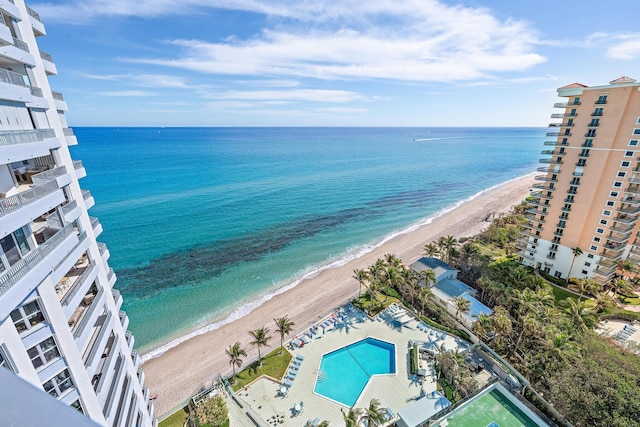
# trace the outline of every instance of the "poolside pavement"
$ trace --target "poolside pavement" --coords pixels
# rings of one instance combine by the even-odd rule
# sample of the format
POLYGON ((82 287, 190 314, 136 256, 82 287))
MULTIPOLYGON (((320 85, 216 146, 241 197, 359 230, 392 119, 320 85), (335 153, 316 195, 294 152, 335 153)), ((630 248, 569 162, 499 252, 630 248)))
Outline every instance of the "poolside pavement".
MULTIPOLYGON (((378 398, 382 408, 390 408, 396 413, 424 395, 436 390, 435 375, 432 364, 422 360, 422 367, 428 372, 423 381, 408 374, 408 348, 410 342, 425 342, 434 347, 447 349, 466 348, 467 343, 442 332, 431 329, 426 332, 418 327, 419 321, 405 309, 396 306, 395 310, 390 309, 375 319, 370 319, 357 310, 332 313, 333 317, 338 319, 344 316, 345 322, 339 322, 325 329, 323 334, 321 328, 316 329, 317 333, 302 347, 294 349, 293 353, 304 358, 292 383, 284 397, 279 392, 281 383, 263 377, 235 394, 245 407, 249 406, 262 425, 297 426, 304 426, 308 420, 320 419, 329 421, 331 425, 340 425, 344 423, 341 409, 348 410, 346 406, 314 393, 315 382, 323 354, 368 337, 378 338, 396 344, 396 374, 372 376, 354 406, 358 408, 367 407, 371 399, 378 398), (294 411, 296 404, 302 408, 299 414, 294 411)), ((234 416, 231 420, 231 427, 244 426, 241 421, 234 422, 234 416)), ((317 323, 327 325, 327 318, 333 324, 330 316, 317 323)), ((236 404, 229 401, 229 406, 236 404)))

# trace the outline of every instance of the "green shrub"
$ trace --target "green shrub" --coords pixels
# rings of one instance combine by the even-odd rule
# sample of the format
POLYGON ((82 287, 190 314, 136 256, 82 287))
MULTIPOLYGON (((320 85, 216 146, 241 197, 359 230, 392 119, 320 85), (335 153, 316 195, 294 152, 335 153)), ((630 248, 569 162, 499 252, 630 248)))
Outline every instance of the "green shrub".
POLYGON ((552 276, 545 272, 541 270, 539 272, 542 277, 548 281, 560 286, 565 287, 567 282, 565 279, 559 278, 552 276))
POLYGON ((410 373, 411 375, 417 374, 419 367, 419 357, 418 348, 416 344, 414 344, 411 348, 409 353, 410 373))

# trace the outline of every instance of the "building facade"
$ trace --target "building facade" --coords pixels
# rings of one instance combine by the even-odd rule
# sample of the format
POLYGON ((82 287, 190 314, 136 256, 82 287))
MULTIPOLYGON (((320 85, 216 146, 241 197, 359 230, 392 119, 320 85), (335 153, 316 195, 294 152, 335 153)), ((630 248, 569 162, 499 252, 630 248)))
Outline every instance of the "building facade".
POLYGON ((577 277, 592 277, 602 282, 614 276, 620 262, 629 259, 637 263, 640 259, 640 239, 636 239, 640 209, 640 84, 628 77, 620 77, 607 85, 590 87, 576 83, 558 89, 558 95, 567 101, 555 104, 561 111, 550 116, 561 121, 549 124, 553 131, 546 134, 551 139, 543 144, 548 147, 541 153, 549 156, 540 160, 539 176, 530 197, 526 215, 529 219, 519 246, 522 262, 560 278, 577 277))
POLYGON ((72 159, 68 147, 78 143, 65 118, 67 106, 62 95, 51 90, 48 78, 58 73, 51 56, 39 49, 37 39, 47 34, 38 14, 20 0, 0 0, 0 365, 60 402, 82 413, 101 426, 154 426, 153 407, 140 365, 140 356, 133 350, 134 338, 127 329, 129 317, 121 310, 122 296, 113 287, 117 277, 108 265, 109 252, 105 245, 96 241, 102 231, 101 222, 87 214, 94 202, 90 192, 81 188, 79 180, 87 174, 81 162, 72 159))

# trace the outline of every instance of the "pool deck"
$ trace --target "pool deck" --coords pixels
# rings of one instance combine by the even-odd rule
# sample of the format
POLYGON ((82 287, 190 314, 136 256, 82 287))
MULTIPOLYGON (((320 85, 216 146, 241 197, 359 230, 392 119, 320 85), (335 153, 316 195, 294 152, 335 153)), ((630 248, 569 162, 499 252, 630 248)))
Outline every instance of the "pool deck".
MULTIPOLYGON (((466 348, 467 343, 442 332, 428 332, 418 329, 419 322, 413 315, 402 308, 395 306, 395 310, 389 309, 387 314, 373 320, 365 316, 357 310, 344 311, 346 322, 332 326, 323 333, 319 326, 317 334, 305 346, 294 349, 293 354, 304 357, 296 377, 285 396, 279 395, 280 383, 263 377, 236 393, 236 397, 245 406, 238 415, 237 406, 233 401, 228 401, 228 406, 236 406, 232 409, 231 427, 247 425, 247 418, 243 414, 250 407, 249 411, 262 425, 297 426, 304 426, 308 420, 320 419, 329 421, 331 425, 342 425, 344 422, 341 409, 349 410, 346 406, 314 393, 315 382, 323 354, 367 337, 372 337, 396 344, 396 365, 397 374, 375 376, 371 378, 354 406, 358 408, 366 407, 372 398, 379 398, 382 408, 390 408, 396 413, 423 395, 436 389, 435 378, 432 364, 422 361, 422 367, 428 371, 424 381, 415 381, 408 373, 408 349, 410 341, 428 342, 430 345, 439 347, 443 345, 445 349, 466 348), (302 411, 295 416, 293 409, 295 405, 302 403, 302 411)), ((327 318, 317 323, 322 324, 327 318)))

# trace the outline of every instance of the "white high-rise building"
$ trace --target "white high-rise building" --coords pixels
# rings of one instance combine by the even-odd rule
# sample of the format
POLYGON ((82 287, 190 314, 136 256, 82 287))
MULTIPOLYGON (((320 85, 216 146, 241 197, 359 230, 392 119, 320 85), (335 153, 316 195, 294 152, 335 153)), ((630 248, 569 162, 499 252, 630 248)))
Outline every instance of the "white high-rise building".
POLYGON ((102 230, 101 223, 87 212, 95 203, 90 192, 81 188, 79 180, 86 175, 82 162, 71 159, 68 147, 78 143, 65 118, 67 107, 62 95, 50 89, 48 77, 57 73, 52 57, 38 48, 37 38, 45 35, 45 29, 37 14, 21 0, 0 0, 0 365, 59 401, 84 414, 101 426, 156 426, 152 401, 146 388, 138 354, 133 350, 134 338, 127 329, 129 317, 121 310, 122 296, 113 287, 117 277, 107 263, 109 253, 105 245, 96 241, 102 230))

